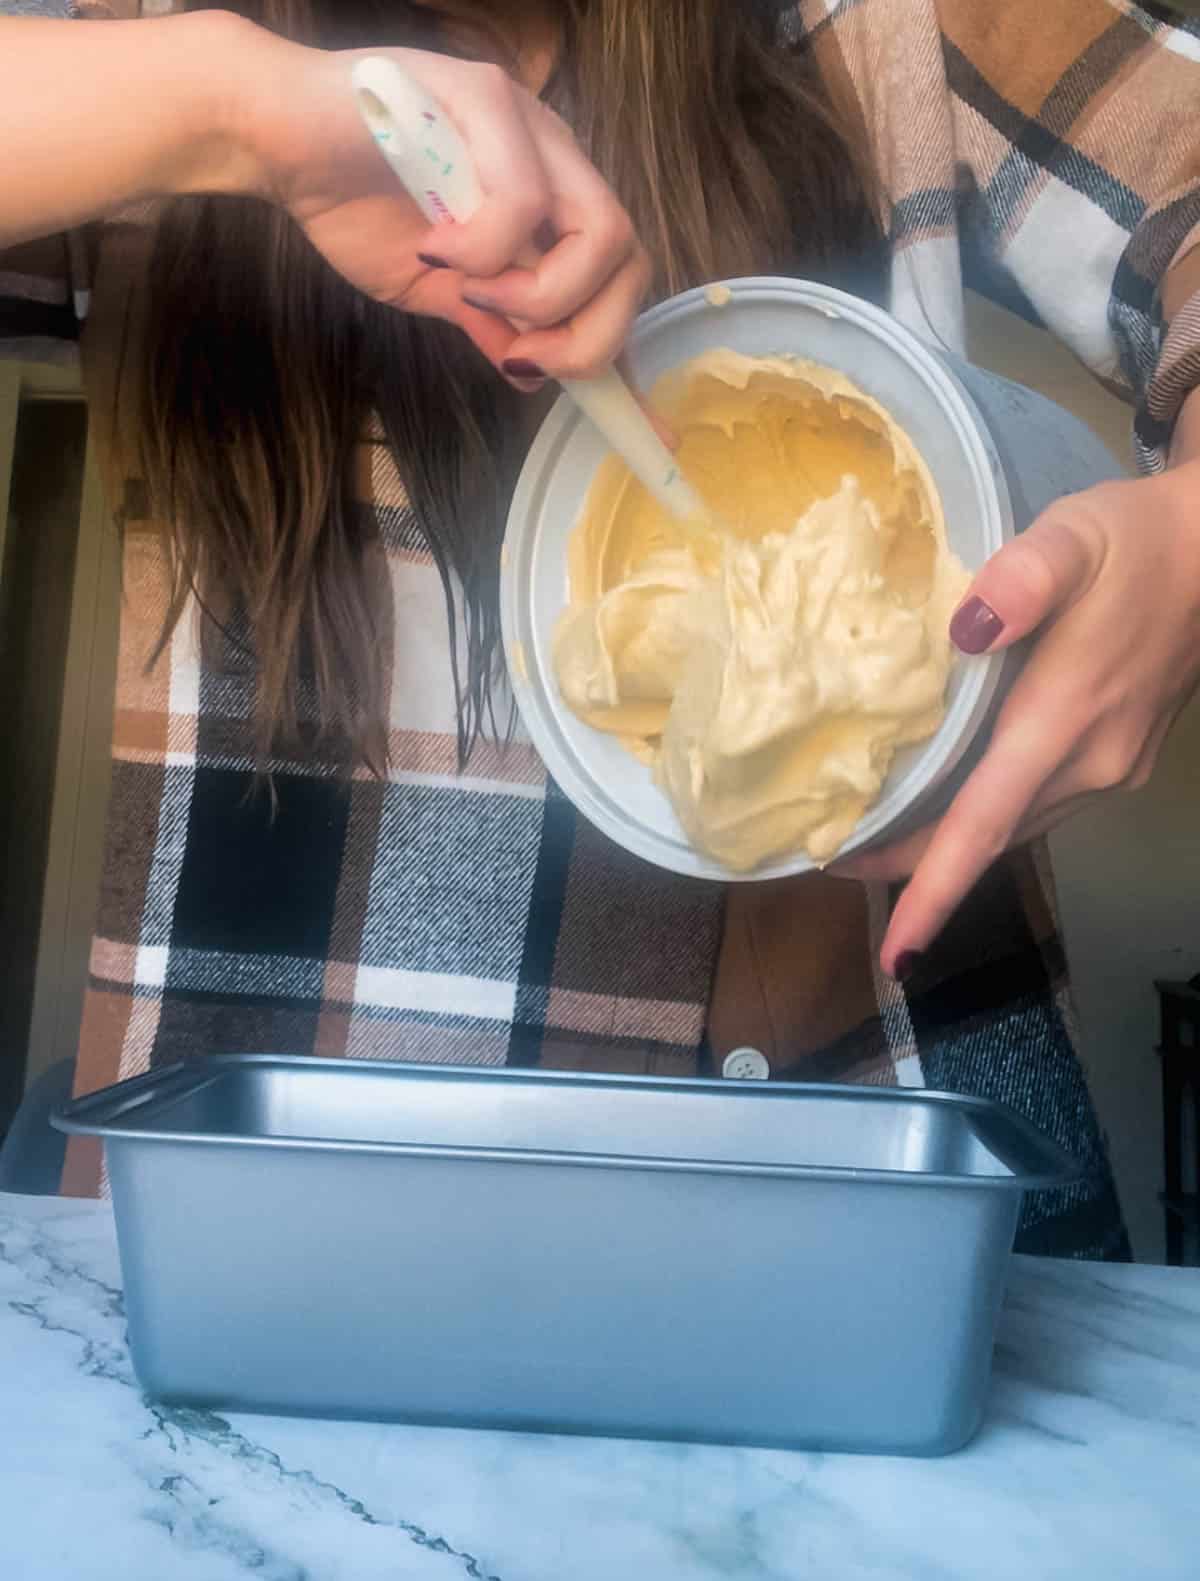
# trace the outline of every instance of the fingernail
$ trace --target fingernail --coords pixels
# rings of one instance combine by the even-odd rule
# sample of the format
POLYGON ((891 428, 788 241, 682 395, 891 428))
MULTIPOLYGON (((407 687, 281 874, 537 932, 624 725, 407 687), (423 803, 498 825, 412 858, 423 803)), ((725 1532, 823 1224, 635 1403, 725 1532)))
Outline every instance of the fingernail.
POLYGON ((981 598, 972 596, 958 609, 951 621, 949 631, 951 640, 962 653, 969 655, 983 654, 997 640, 1004 630, 1004 623, 994 610, 981 598))
POLYGON ((502 370, 507 376, 528 380, 544 380, 546 376, 544 370, 538 365, 529 359, 506 359, 502 364, 502 370))
POLYGON ((894 963, 892 974, 895 981, 902 983, 910 978, 922 959, 921 953, 915 950, 905 950, 898 955, 894 963))
POLYGON ((514 386, 523 393, 535 393, 544 386, 546 379, 544 371, 536 364, 526 359, 508 359, 501 364, 502 371, 514 386))
POLYGON ((496 304, 481 297, 464 293, 461 300, 467 305, 478 310, 493 314, 501 312, 496 304))
POLYGON ((445 260, 435 256, 421 252, 418 252, 416 256, 423 265, 431 269, 443 269, 449 267, 445 260))

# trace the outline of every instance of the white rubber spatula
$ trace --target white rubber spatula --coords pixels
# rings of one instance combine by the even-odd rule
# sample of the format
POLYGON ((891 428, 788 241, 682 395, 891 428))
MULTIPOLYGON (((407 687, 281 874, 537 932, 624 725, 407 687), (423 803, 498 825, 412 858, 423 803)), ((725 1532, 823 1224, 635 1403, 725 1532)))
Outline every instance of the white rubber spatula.
MULTIPOLYGON (((396 63, 384 57, 371 57, 356 64, 352 74, 358 107, 374 141, 406 190, 430 223, 467 220, 480 204, 481 196, 470 156, 458 132, 440 105, 396 63)), ((620 375, 614 369, 587 381, 562 381, 562 387, 651 493, 678 519, 707 525, 709 512, 680 473, 672 456, 620 375)), ((536 262, 536 253, 519 262, 536 262)))

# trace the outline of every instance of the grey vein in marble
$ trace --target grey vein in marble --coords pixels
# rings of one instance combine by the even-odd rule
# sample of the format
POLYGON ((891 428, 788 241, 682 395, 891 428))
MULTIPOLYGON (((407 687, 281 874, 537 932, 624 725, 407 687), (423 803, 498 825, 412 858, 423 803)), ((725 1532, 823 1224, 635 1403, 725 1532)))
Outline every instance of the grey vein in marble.
MULTIPOLYGON (((124 1314, 121 1290, 61 1254, 53 1233, 58 1217, 48 1217, 41 1232, 11 1215, 0 1213, 0 1264, 23 1275, 35 1289, 28 1299, 7 1299, 8 1311, 29 1320, 44 1333, 65 1336, 78 1342, 76 1369, 83 1377, 104 1380, 136 1391, 137 1383, 123 1338, 124 1314)), ((276 1453, 256 1443, 215 1412, 161 1406, 145 1398, 142 1403, 149 1420, 138 1441, 145 1446, 159 1440, 173 1456, 202 1444, 211 1448, 222 1461, 235 1464, 244 1478, 294 1484, 335 1512, 370 1527, 392 1528, 421 1550, 457 1561, 462 1574, 474 1581, 504 1581, 473 1556, 411 1521, 375 1516, 360 1500, 307 1470, 288 1467, 276 1453)), ((190 1473, 170 1470, 157 1481, 146 1479, 164 1501, 146 1509, 145 1517, 187 1548, 216 1548, 245 1570, 269 1581, 308 1581, 312 1573, 306 1564, 280 1555, 275 1538, 270 1540, 219 1513, 224 1500, 190 1473)))

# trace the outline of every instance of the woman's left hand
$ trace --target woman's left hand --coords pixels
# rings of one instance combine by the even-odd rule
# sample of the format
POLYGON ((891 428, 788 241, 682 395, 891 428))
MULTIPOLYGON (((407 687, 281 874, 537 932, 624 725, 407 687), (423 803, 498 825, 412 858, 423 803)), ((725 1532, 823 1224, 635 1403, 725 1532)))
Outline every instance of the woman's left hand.
POLYGON ((1136 789, 1147 781, 1165 736, 1200 679, 1200 460, 1200 455, 1156 476, 1100 485, 1058 502, 983 567, 952 621, 951 636, 969 654, 991 653, 1037 631, 1037 642, 1002 709, 985 755, 939 822, 893 845, 836 863, 833 872, 865 880, 911 878, 896 906, 880 953, 883 970, 903 978, 986 868, 1010 845, 1033 839, 1104 791, 1136 789))

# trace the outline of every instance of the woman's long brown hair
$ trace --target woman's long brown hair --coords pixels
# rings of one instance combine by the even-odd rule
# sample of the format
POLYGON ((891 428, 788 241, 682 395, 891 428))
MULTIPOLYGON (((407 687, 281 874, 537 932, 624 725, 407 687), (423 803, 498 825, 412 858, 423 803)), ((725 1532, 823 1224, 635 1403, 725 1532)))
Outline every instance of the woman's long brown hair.
MULTIPOLYGON (((140 418, 145 475, 156 516, 168 523, 174 583, 165 641, 193 589, 229 634, 243 633, 256 668, 255 734, 260 761, 313 733, 344 760, 385 770, 389 602, 381 591, 376 522, 355 484, 362 435, 377 416, 443 583, 458 697, 460 763, 488 720, 498 651, 497 574, 503 522, 520 458, 519 398, 456 330, 366 301, 329 268, 285 215, 259 202, 213 197, 174 201, 160 219, 148 272, 140 418)), ((802 273, 878 294, 879 235, 857 140, 834 110, 807 56, 788 55, 776 39, 779 0, 560 0, 562 53, 547 92, 628 209, 655 262, 658 296, 715 278, 751 273, 802 273)), ((481 51, 504 51, 503 21, 521 7, 465 1, 437 8, 398 0, 249 0, 232 8, 287 35, 333 48, 411 43, 461 52, 465 26, 476 22, 481 51)))

